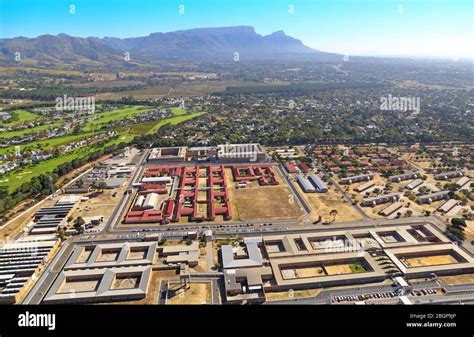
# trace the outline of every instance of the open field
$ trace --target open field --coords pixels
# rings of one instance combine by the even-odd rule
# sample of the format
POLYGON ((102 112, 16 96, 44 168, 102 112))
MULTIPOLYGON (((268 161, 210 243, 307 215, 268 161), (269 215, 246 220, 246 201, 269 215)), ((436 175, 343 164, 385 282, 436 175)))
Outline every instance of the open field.
POLYGON ((86 292, 95 291, 100 283, 100 279, 96 278, 98 279, 83 280, 79 280, 67 281, 58 289, 57 293, 61 294, 63 293, 86 292))
POLYGON ((315 289, 295 290, 291 291, 271 292, 266 292, 265 294, 267 302, 268 301, 277 301, 290 299, 295 298, 300 298, 313 297, 317 295, 321 290, 321 288, 317 288, 319 289, 315 289))
POLYGON ((147 304, 158 304, 158 299, 160 287, 160 282, 163 280, 173 279, 177 279, 178 277, 175 269, 171 270, 152 271, 151 274, 147 294, 145 298, 140 300, 120 302, 112 302, 106 304, 121 304, 119 305, 128 304, 138 305, 147 304))
POLYGON ((332 222, 335 217, 329 213, 333 210, 338 210, 335 221, 341 222, 346 221, 354 221, 363 220, 362 216, 358 213, 356 209, 345 200, 333 186, 328 186, 328 193, 304 193, 297 182, 293 182, 300 193, 304 196, 311 206, 313 210, 310 216, 311 221, 316 221, 321 215, 322 219, 322 222, 332 222))
POLYGON ((152 134, 156 132, 163 126, 167 124, 175 125, 186 121, 202 115, 208 112, 204 111, 203 112, 199 112, 188 114, 180 114, 176 116, 163 120, 157 123, 153 128, 149 130, 146 134, 152 134))
POLYGON ((132 275, 128 276, 117 276, 113 281, 111 287, 111 289, 132 289, 137 288, 140 282, 140 278, 141 277, 132 275))
POLYGON ((228 168, 225 169, 226 178, 230 199, 234 219, 243 221, 252 220, 257 220, 286 219, 295 218, 304 215, 304 212, 296 200, 296 198, 287 185, 283 183, 280 177, 276 174, 275 176, 280 184, 273 186, 260 186, 258 182, 254 181, 248 183, 246 188, 240 189, 235 189, 235 183, 232 176, 232 170, 228 168))
POLYGON ((151 110, 151 108, 142 106, 133 106, 135 107, 130 107, 119 109, 112 110, 104 112, 98 113, 91 115, 99 118, 88 122, 83 125, 82 128, 83 131, 90 131, 98 129, 102 126, 110 122, 126 119, 132 117, 137 114, 151 110))
POLYGON ((315 267, 307 267, 295 268, 296 279, 297 278, 302 278, 313 277, 322 276, 326 275, 323 268, 319 266, 315 267))
POLYGON ((459 263, 453 256, 449 255, 434 255, 432 256, 415 257, 409 258, 405 258, 401 261, 409 268, 419 267, 439 265, 450 264, 459 263))
POLYGON ((441 276, 438 278, 449 285, 454 285, 465 284, 474 283, 474 273, 468 274, 453 275, 447 276, 441 276))
POLYGON ((171 305, 180 304, 212 304, 212 291, 210 282, 204 283, 191 282, 189 289, 185 289, 184 285, 176 284, 171 284, 168 294, 167 304, 173 304, 171 305))
POLYGON ((250 87, 273 86, 287 83, 285 82, 266 83, 246 82, 231 80, 197 80, 190 82, 185 82, 177 84, 168 85, 164 84, 142 89, 117 92, 101 93, 96 95, 96 99, 116 99, 118 100, 125 96, 132 96, 136 99, 145 99, 149 98, 154 99, 165 97, 200 96, 213 93, 224 92, 227 87, 245 86, 250 87))
POLYGON ((339 264, 337 265, 332 265, 326 266, 324 267, 328 275, 335 275, 348 274, 352 273, 352 270, 350 265, 348 264, 339 264))

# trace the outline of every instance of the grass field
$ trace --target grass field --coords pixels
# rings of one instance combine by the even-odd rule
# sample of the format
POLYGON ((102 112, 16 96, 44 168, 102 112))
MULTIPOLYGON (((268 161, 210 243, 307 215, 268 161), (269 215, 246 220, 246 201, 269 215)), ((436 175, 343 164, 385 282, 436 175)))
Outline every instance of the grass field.
POLYGON ((36 126, 31 128, 27 128, 19 130, 9 131, 0 134, 0 139, 8 139, 10 138, 24 136, 33 133, 47 130, 51 128, 56 127, 62 124, 61 122, 54 122, 54 123, 36 126))
MULTIPOLYGON (((18 172, 12 172, 0 177, 0 186, 7 186, 9 191, 12 192, 22 184, 29 181, 32 177, 40 175, 42 173, 51 172, 57 167, 74 159, 85 157, 98 149, 90 146, 71 151, 58 157, 43 161, 36 164, 25 166, 18 172)), ((177 116, 164 120, 138 124, 119 130, 119 136, 115 139, 110 140, 103 145, 104 148, 121 143, 129 143, 137 136, 157 131, 164 125, 168 123, 175 125, 203 114, 207 112, 186 114, 185 110, 178 108, 172 108, 173 113, 177 116)), ((84 132, 87 129, 97 129, 102 125, 114 120, 118 120, 130 117, 138 113, 149 110, 148 108, 140 107, 129 107, 127 108, 109 111, 100 114, 101 118, 85 124, 84 132)), ((87 132, 77 135, 71 135, 28 143, 20 145, 20 150, 43 148, 53 148, 93 136, 96 132, 87 132)), ((0 138, 5 137, 11 137, 48 129, 61 124, 61 122, 56 122, 51 124, 23 130, 8 132, 0 134, 0 138)), ((15 147, 11 146, 4 148, 0 148, 0 155, 15 152, 15 147)))
MULTIPOLYGON (((94 133, 84 133, 86 134, 72 135, 62 137, 47 139, 35 142, 26 143, 18 145, 21 151, 27 150, 29 149, 34 150, 42 148, 54 148, 84 139, 94 135, 94 133)), ((8 153, 15 153, 15 146, 8 146, 10 147, 0 148, 0 156, 8 153)))
POLYGON ((179 114, 175 116, 168 119, 163 120, 157 123, 153 128, 149 130, 146 134, 152 134, 157 132, 160 128, 166 124, 176 125, 178 124, 207 113, 206 111, 202 111, 204 112, 200 112, 188 114, 179 114))
POLYGON ((5 126, 11 126, 20 125, 26 122, 31 121, 32 121, 38 118, 39 116, 35 114, 28 111, 19 109, 20 110, 15 110, 11 112, 11 115, 16 117, 15 120, 10 120, 6 122, 0 122, 0 127, 5 126))
POLYGON ((111 122, 129 118, 141 112, 145 112, 151 110, 151 108, 140 106, 135 106, 133 107, 129 107, 121 109, 117 109, 100 113, 96 113, 91 116, 99 116, 99 118, 95 120, 85 123, 82 128, 83 131, 90 131, 98 129, 103 125, 111 122))
POLYGON ((9 191, 12 192, 22 184, 29 181, 32 177, 37 176, 43 173, 51 172, 58 166, 77 158, 85 157, 87 155, 97 150, 96 148, 90 147, 84 147, 67 153, 61 156, 43 161, 35 165, 24 166, 20 172, 12 172, 1 177, 0 178, 0 186, 7 186, 9 191))

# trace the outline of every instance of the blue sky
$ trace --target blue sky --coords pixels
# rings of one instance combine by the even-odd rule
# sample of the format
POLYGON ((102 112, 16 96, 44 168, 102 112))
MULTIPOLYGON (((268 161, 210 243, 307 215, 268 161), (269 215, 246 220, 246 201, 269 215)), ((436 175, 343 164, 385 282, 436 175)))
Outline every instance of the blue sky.
POLYGON ((189 28, 246 25, 254 26, 258 34, 266 35, 278 30, 284 30, 286 34, 302 40, 307 45, 316 49, 350 55, 375 55, 453 57, 474 57, 474 0, 418 0, 414 1, 400 0, 203 0, 42 0, 0 0, 0 38, 22 36, 33 37, 43 34, 55 34, 64 33, 75 36, 104 36, 127 37, 148 35, 153 32, 165 32, 189 28), (75 5, 75 14, 70 14, 70 5, 75 5), (184 5, 184 14, 179 14, 180 5, 184 5), (291 5, 295 12, 290 13, 291 5))

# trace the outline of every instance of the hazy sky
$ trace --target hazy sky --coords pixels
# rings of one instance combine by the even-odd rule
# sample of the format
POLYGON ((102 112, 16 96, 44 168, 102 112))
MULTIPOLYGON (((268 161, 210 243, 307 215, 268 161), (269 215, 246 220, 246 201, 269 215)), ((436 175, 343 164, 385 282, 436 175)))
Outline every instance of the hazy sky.
POLYGON ((287 34, 301 40, 307 45, 319 50, 352 55, 395 55, 445 57, 474 57, 474 0, 418 0, 414 1, 370 0, 141 0, 0 0, 0 38, 21 36, 34 37, 39 35, 64 33, 75 36, 104 36, 127 37, 148 35, 153 32, 165 32, 189 28, 246 25, 254 26, 258 34, 265 35, 282 29, 287 34), (75 14, 70 13, 70 5, 75 5, 75 14), (180 13, 180 5, 184 6, 184 13, 180 13))

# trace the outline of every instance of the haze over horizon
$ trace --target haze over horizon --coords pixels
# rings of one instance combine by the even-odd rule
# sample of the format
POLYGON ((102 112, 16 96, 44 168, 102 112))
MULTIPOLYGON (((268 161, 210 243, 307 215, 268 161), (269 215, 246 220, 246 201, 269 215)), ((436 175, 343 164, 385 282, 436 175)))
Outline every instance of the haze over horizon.
POLYGON ((370 7, 357 0, 314 1, 302 0, 289 1, 279 0, 267 0, 257 1, 245 0, 237 2, 208 0, 196 1, 173 1, 141 0, 133 3, 123 0, 96 2, 92 0, 78 0, 73 2, 75 13, 70 13, 70 1, 60 0, 47 4, 32 0, 0 0, 0 38, 9 38, 21 36, 34 37, 45 34, 65 34, 81 37, 117 37, 121 38, 143 36, 158 32, 167 32, 197 28, 239 26, 253 26, 258 34, 265 35, 282 30, 288 35, 300 40, 306 45, 317 50, 348 55, 421 57, 438 58, 474 58, 474 27, 470 19, 474 11, 474 3, 468 0, 412 1, 370 1, 370 7))

